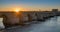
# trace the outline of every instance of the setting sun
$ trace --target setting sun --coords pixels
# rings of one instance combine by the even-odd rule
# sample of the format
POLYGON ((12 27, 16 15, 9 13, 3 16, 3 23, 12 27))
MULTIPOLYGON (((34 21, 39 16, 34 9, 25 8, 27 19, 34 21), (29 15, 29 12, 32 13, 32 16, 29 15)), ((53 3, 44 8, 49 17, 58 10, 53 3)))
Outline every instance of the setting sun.
POLYGON ((15 12, 24 11, 24 9, 22 8, 13 8, 15 12))
POLYGON ((14 11, 18 12, 21 10, 17 9, 14 11))
POLYGON ((18 8, 17 8, 13 11, 18 12, 21 10, 18 8))

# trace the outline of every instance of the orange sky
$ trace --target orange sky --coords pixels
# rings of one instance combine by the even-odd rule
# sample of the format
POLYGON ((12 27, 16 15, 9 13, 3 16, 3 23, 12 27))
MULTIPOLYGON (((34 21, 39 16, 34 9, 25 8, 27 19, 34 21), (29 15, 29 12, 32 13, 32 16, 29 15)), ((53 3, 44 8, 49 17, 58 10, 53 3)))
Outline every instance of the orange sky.
POLYGON ((42 11, 48 10, 49 11, 53 9, 59 9, 60 11, 60 0, 0 0, 0 11, 12 11, 16 10, 17 7, 17 10, 24 11, 35 11, 33 10, 38 11, 39 11, 39 9, 42 11))

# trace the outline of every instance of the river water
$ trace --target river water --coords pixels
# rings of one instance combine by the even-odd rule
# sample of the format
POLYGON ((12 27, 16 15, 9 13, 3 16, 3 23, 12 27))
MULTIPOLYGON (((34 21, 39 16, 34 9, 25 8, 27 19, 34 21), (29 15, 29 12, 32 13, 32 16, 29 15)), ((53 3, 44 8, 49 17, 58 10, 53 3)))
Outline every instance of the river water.
POLYGON ((14 28, 10 28, 0 31, 3 32, 60 32, 60 16, 55 17, 57 16, 53 17, 49 19, 48 19, 44 22, 39 22, 34 24, 28 25, 30 26, 22 27, 18 26, 14 28))

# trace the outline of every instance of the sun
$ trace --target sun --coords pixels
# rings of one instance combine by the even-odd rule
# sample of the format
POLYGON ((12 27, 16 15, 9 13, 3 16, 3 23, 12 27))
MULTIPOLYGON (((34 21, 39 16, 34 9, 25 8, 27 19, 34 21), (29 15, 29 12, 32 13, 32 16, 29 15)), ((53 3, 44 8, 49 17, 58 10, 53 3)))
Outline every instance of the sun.
POLYGON ((19 9, 15 9, 15 12, 19 12, 21 10, 19 9))
POLYGON ((18 12, 21 10, 17 9, 14 11, 18 12))
POLYGON ((13 11, 16 12, 24 11, 24 8, 13 8, 13 11))

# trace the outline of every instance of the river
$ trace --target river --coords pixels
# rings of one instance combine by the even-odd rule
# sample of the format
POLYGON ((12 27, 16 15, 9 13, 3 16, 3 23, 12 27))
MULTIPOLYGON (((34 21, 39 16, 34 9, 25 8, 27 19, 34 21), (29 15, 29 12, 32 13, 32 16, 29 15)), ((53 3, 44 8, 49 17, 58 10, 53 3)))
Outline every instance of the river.
POLYGON ((60 16, 56 16, 48 19, 44 22, 39 22, 34 24, 28 25, 30 26, 22 27, 18 26, 14 28, 10 28, 0 31, 3 32, 60 32, 60 16))

